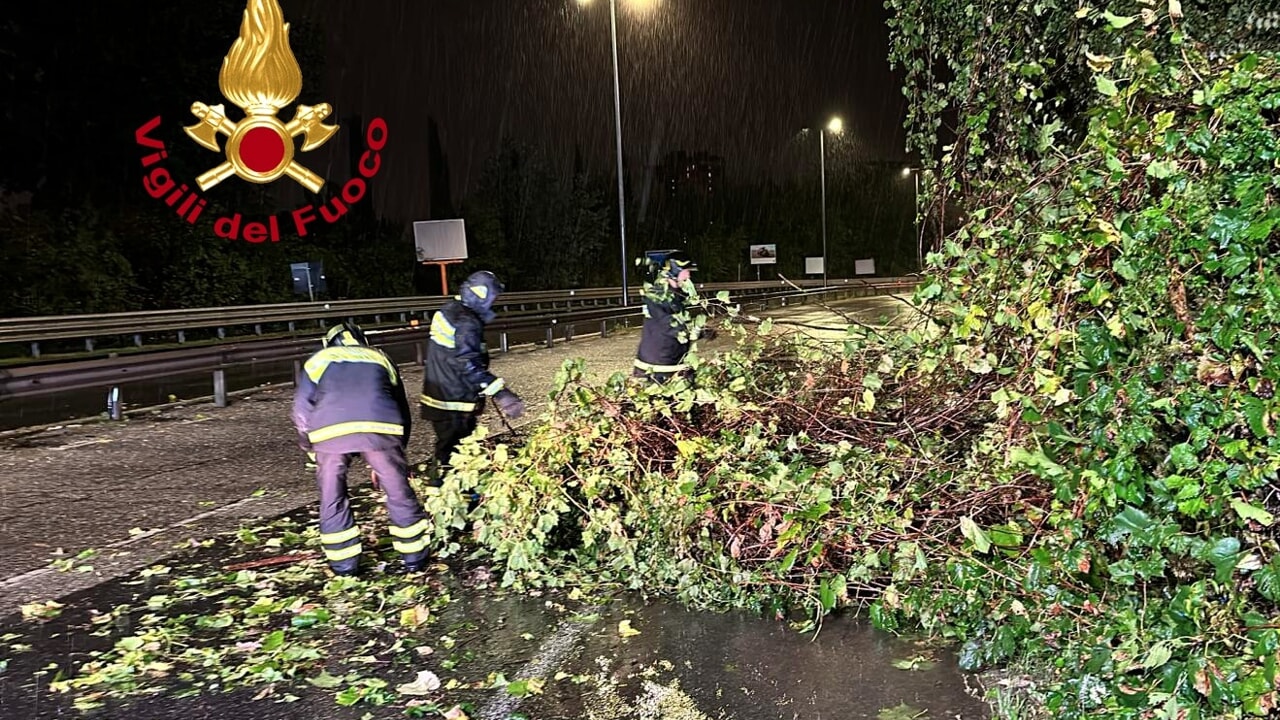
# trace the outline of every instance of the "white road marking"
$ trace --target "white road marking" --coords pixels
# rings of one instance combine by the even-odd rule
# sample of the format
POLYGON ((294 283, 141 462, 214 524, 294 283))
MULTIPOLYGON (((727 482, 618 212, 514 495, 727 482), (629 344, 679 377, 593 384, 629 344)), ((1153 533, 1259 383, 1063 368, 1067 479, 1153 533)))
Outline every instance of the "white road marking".
MULTIPOLYGON (((224 513, 262 498, 250 497, 182 520, 163 528, 149 530, 120 541, 103 546, 105 550, 121 548, 174 529, 194 523, 209 517, 224 513)), ((0 590, 19 585, 26 581, 56 571, 50 567, 41 567, 0 581, 0 590)))
MULTIPOLYGON (((587 627, 586 623, 566 620, 561 622, 554 632, 541 645, 533 658, 520 668, 512 680, 539 678, 545 678, 550 671, 558 667, 575 647, 579 638, 587 627)), ((499 690, 501 694, 484 705, 478 713, 479 720, 506 720, 523 702, 524 698, 511 695, 499 690)))

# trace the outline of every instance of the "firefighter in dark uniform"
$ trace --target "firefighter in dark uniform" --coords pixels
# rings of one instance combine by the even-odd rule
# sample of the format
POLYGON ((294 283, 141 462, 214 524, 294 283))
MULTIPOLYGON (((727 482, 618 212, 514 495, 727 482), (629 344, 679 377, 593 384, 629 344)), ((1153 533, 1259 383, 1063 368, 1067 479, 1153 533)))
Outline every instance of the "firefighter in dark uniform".
POLYGON ((408 482, 408 466, 405 453, 411 430, 411 417, 407 397, 395 364, 381 351, 369 346, 360 328, 349 323, 332 327, 324 337, 323 348, 307 360, 297 379, 293 416, 301 447, 312 454, 316 463, 320 502, 320 539, 329 566, 337 575, 355 575, 361 550, 361 533, 356 525, 348 497, 347 474, 351 458, 360 454, 376 475, 386 496, 393 546, 402 556, 406 572, 422 570, 427 558, 425 533, 429 524, 418 498, 408 482))
POLYGON ((484 341, 485 326, 494 319, 493 303, 504 288, 492 272, 482 271, 471 274, 462 284, 459 295, 433 316, 425 361, 423 389, 420 399, 422 417, 432 421, 436 436, 435 457, 437 481, 442 479, 457 446, 475 430, 484 405, 484 398, 490 397, 507 417, 518 419, 526 410, 523 401, 489 370, 490 359, 484 341))
MULTIPOLYGON (((634 364, 633 375, 664 383, 673 375, 688 376, 689 368, 684 360, 699 331, 691 325, 687 307, 689 296, 686 286, 696 265, 684 251, 671 251, 659 260, 650 264, 652 276, 645 284, 643 294, 643 306, 644 320, 641 339, 634 364)), ((703 328, 701 337, 713 340, 715 333, 711 328, 703 328)))

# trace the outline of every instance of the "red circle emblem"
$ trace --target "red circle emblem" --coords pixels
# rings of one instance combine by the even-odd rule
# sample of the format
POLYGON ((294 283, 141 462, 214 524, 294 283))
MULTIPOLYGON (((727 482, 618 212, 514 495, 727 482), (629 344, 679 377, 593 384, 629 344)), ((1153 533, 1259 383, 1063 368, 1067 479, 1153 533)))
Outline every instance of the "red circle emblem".
POLYGON ((255 172, 264 174, 269 173, 277 169, 283 160, 285 153, 285 148, 283 140, 275 130, 269 127, 257 127, 247 130, 239 146, 239 154, 242 161, 247 168, 255 172))

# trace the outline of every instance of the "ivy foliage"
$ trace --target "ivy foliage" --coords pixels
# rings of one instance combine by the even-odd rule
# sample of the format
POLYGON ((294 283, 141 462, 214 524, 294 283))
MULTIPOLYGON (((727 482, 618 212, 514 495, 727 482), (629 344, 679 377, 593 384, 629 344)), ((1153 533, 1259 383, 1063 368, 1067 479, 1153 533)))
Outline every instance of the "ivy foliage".
POLYGON ((565 365, 548 419, 517 447, 469 442, 443 488, 425 491, 442 553, 472 552, 498 560, 505 584, 519 587, 587 582, 673 594, 700 607, 751 607, 783 615, 799 604, 812 609, 811 624, 838 606, 865 606, 884 629, 926 631, 960 644, 962 665, 973 670, 1016 663, 1038 670, 1037 700, 1055 718, 1232 718, 1276 713, 1280 634, 1280 570, 1275 519, 1280 510, 1277 337, 1280 315, 1276 229, 1280 207, 1280 55, 1198 41, 1195 29, 1222 27, 1221 18, 1191 18, 1191 2, 1114 2, 1107 5, 889 0, 895 14, 895 61, 906 64, 917 148, 930 149, 945 110, 960 118, 931 186, 935 202, 962 202, 968 219, 936 251, 903 327, 891 331, 852 319, 841 338, 816 342, 739 322, 739 347, 714 358, 695 358, 693 381, 641 386, 619 375, 602 384, 587 383, 581 364, 565 365), (941 56, 952 59, 950 84, 931 76, 941 56), (486 498, 468 517, 464 496, 474 487, 486 498), (473 522, 473 542, 463 545, 455 532, 473 522))

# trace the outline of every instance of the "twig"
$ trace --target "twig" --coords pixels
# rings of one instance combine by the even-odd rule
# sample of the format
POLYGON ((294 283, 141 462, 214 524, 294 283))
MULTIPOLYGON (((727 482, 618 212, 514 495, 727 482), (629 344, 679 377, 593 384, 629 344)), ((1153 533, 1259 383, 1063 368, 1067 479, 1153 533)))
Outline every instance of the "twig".
POLYGON ((271 557, 223 566, 223 571, 236 571, 253 569, 263 567, 282 565, 295 563, 315 558, 317 554, 313 552, 302 553, 271 557))
MULTIPOLYGON (((824 302, 820 299, 816 299, 816 303, 827 310, 840 317, 848 323, 862 328, 870 332, 883 341, 887 342, 889 340, 872 326, 861 322, 853 318, 844 312, 832 307, 824 302)), ((787 284, 799 291, 804 292, 804 290, 783 275, 779 274, 779 277, 787 284)))

